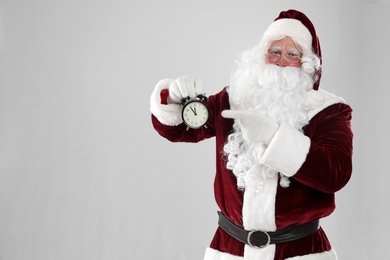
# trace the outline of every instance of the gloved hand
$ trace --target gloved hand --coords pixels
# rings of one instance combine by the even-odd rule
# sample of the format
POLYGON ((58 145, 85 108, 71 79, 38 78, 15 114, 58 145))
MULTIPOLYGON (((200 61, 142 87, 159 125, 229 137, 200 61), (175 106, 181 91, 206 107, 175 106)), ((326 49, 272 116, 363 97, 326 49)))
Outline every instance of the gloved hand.
POLYGON ((168 102, 171 103, 180 103, 180 102, 182 98, 186 98, 188 97, 193 98, 201 94, 202 94, 203 89, 203 85, 201 80, 196 78, 192 78, 187 76, 182 76, 170 83, 169 87, 169 91, 168 102))
POLYGON ((262 114, 248 111, 242 111, 224 110, 221 115, 225 118, 229 118, 237 120, 242 132, 243 139, 249 143, 264 143, 268 146, 279 127, 279 124, 267 116, 262 114))

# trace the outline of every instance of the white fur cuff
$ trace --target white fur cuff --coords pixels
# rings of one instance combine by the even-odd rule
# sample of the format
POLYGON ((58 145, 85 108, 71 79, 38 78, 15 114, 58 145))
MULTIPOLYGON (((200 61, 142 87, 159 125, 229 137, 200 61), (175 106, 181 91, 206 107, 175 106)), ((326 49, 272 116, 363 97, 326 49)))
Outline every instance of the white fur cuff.
POLYGON ((276 133, 274 137, 262 156, 259 161, 263 164, 289 177, 294 176, 304 162, 310 148, 310 139, 299 131, 291 127, 288 123, 282 122, 279 129, 276 133))
POLYGON ((150 109, 152 114, 163 124, 173 126, 181 124, 182 122, 181 112, 182 108, 180 104, 161 104, 161 97, 160 95, 162 90, 169 88, 169 84, 174 80, 169 79, 165 79, 158 82, 151 96, 150 101, 150 109))

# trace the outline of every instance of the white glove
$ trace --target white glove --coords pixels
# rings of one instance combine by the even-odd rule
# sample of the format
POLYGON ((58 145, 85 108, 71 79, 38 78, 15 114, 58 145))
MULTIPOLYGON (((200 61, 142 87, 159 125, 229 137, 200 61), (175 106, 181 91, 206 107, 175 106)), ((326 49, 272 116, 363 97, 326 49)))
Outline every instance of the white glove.
POLYGON ((169 87, 169 91, 168 102, 171 103, 180 103, 180 102, 182 98, 186 98, 188 97, 193 98, 201 94, 202 94, 203 89, 203 85, 201 80, 196 78, 191 78, 187 76, 182 76, 170 83, 169 87))
POLYGON ((225 118, 229 118, 237 120, 242 132, 243 139, 249 143, 264 143, 268 146, 279 127, 279 124, 267 116, 259 113, 252 112, 246 111, 242 111, 224 110, 221 115, 225 118))

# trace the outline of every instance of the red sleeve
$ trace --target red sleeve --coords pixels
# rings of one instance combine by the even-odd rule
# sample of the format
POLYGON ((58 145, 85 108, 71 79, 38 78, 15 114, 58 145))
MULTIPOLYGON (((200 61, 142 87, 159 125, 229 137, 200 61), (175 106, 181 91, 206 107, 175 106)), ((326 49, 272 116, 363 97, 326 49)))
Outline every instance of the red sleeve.
POLYGON ((298 172, 292 177, 296 180, 306 185, 327 193, 333 193, 344 187, 351 177, 352 169, 353 134, 351 127, 352 110, 347 104, 335 104, 325 109, 314 117, 304 130, 305 134, 310 138, 311 142, 310 150, 304 163, 298 172))

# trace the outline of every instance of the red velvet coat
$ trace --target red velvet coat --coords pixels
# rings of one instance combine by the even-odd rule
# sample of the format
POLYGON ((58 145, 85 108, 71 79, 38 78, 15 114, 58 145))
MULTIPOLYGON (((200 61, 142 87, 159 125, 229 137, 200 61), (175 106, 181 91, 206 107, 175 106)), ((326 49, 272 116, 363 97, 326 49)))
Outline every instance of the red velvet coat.
MULTIPOLYGON (((308 125, 304 127, 304 133, 310 140, 310 148, 306 158, 296 174, 290 178, 291 182, 289 187, 285 188, 278 185, 275 202, 275 222, 278 229, 293 225, 301 224, 328 216, 335 208, 335 202, 334 193, 342 188, 350 178, 352 170, 352 142, 351 119, 352 109, 344 103, 334 103, 324 107, 312 117, 308 125)), ((208 138, 215 137, 216 143, 216 172, 214 185, 215 189, 215 199, 221 211, 238 225, 242 225, 243 192, 237 189, 236 178, 230 170, 226 169, 226 162, 221 152, 228 136, 232 130, 233 120, 221 117, 221 111, 229 109, 229 100, 226 88, 219 93, 209 97, 208 104, 211 116, 206 128, 186 130, 184 123, 174 126, 164 125, 152 114, 152 123, 158 133, 172 142, 198 142, 208 138)), ((318 232, 308 237, 291 242, 276 245, 275 258, 280 260, 296 256, 307 255, 331 250, 331 246, 321 227, 318 232)), ((210 247, 219 252, 225 252, 235 256, 244 256, 244 244, 231 237, 218 227, 210 247)))

